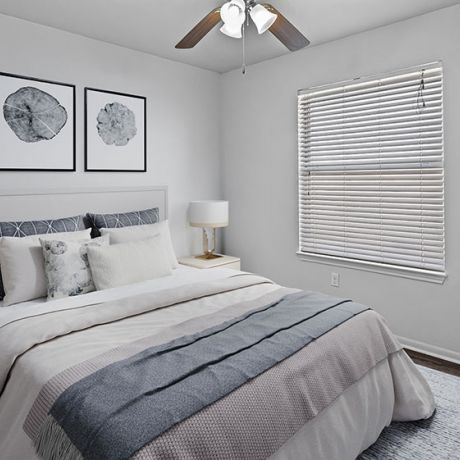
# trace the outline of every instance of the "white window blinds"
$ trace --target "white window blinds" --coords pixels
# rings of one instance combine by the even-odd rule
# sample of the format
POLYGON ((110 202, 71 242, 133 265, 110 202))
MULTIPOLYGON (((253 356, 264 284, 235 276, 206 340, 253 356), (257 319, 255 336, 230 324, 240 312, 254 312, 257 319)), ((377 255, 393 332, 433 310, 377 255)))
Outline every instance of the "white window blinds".
POLYGON ((443 116, 442 93, 442 68, 440 62, 411 69, 380 78, 370 78, 313 89, 300 91, 298 97, 299 191, 299 253, 320 255, 380 265, 400 267, 409 270, 443 274, 445 269, 444 256, 443 116))

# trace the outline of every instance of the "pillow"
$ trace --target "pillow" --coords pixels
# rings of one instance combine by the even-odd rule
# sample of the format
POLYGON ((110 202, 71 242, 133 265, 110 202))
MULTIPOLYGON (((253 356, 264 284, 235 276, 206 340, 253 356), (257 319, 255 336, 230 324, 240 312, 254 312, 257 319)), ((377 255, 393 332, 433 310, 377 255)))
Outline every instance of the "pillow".
POLYGON ((74 217, 69 217, 57 219, 14 222, 0 222, 0 237, 22 237, 34 235, 39 235, 53 233, 59 233, 74 232, 86 229, 85 228, 83 216, 72 216, 74 217))
POLYGON ((151 224, 159 222, 159 207, 139 211, 135 211, 123 213, 109 214, 96 214, 88 213, 86 216, 93 229, 93 236, 100 236, 99 229, 104 228, 117 228, 140 225, 151 224))
MULTIPOLYGON (((21 237, 42 234, 68 232, 73 232, 85 229, 84 219, 83 216, 73 216, 64 218, 49 220, 24 221, 10 222, 0 222, 0 237, 8 236, 9 237, 21 237)), ((0 272, 0 301, 4 296, 4 291, 2 282, 1 271, 0 272)))
POLYGON ((42 250, 40 243, 40 238, 45 239, 58 239, 68 241, 90 240, 90 228, 82 231, 61 233, 37 236, 37 235, 22 238, 10 237, 2 237, 0 240, 0 264, 2 268, 2 274, 3 282, 6 294, 4 300, 4 306, 26 301, 41 297, 47 296, 47 285, 44 267, 44 260, 42 250))
POLYGON ((172 270, 165 250, 161 235, 155 237, 143 240, 112 245, 105 247, 95 247, 87 246, 88 257, 94 283, 97 290, 101 290, 156 278, 163 276, 172 274, 172 270))
POLYGON ((164 243, 164 248, 171 266, 174 269, 178 267, 178 262, 174 250, 169 229, 168 220, 157 223, 145 225, 139 225, 121 228, 101 228, 99 232, 103 235, 110 235, 110 244, 117 244, 142 240, 153 237, 159 234, 161 235, 164 243))
POLYGON ((87 241, 81 241, 49 240, 40 238, 40 242, 43 250, 45 273, 48 289, 48 299, 56 299, 74 296, 94 291, 95 289, 88 260, 87 251, 88 247, 93 247, 108 246, 110 237, 106 236, 87 241))

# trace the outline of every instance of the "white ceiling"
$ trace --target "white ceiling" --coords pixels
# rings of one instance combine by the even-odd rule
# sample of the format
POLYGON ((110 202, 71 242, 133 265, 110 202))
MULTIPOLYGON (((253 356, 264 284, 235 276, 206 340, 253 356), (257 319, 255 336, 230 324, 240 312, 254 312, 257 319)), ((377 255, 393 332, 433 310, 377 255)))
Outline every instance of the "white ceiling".
MULTIPOLYGON (((71 32, 219 72, 224 72, 241 66, 241 41, 224 36, 216 28, 203 39, 193 50, 176 50, 174 46, 199 20, 215 7, 223 4, 225 0, 17 0, 0 0, 0 13, 2 13, 71 32)), ((276 7, 315 45, 459 3, 460 0, 268 0, 276 7)), ((290 52, 269 33, 258 36, 253 26, 247 36, 247 63, 255 63, 290 52)))

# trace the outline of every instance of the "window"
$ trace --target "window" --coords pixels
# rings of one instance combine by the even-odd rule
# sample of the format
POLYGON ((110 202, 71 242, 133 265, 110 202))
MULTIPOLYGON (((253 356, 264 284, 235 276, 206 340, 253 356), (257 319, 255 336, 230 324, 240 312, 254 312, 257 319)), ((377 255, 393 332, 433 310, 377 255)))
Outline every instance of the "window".
POLYGON ((445 278, 443 139, 442 68, 440 62, 406 70, 379 78, 369 78, 300 91, 298 96, 299 208, 299 254, 336 263, 338 258, 343 263, 403 274, 441 282, 445 278))

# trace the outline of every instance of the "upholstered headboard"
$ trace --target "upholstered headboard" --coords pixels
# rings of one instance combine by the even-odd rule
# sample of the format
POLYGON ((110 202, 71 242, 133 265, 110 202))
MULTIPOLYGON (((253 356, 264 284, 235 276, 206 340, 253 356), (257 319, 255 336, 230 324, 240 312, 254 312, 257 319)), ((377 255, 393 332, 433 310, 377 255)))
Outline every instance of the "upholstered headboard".
POLYGON ((0 221, 14 221, 48 219, 84 214, 88 212, 99 213, 114 213, 158 207, 160 212, 160 220, 167 219, 168 201, 166 186, 147 186, 145 187, 86 188, 52 189, 26 190, 0 191, 0 221))

